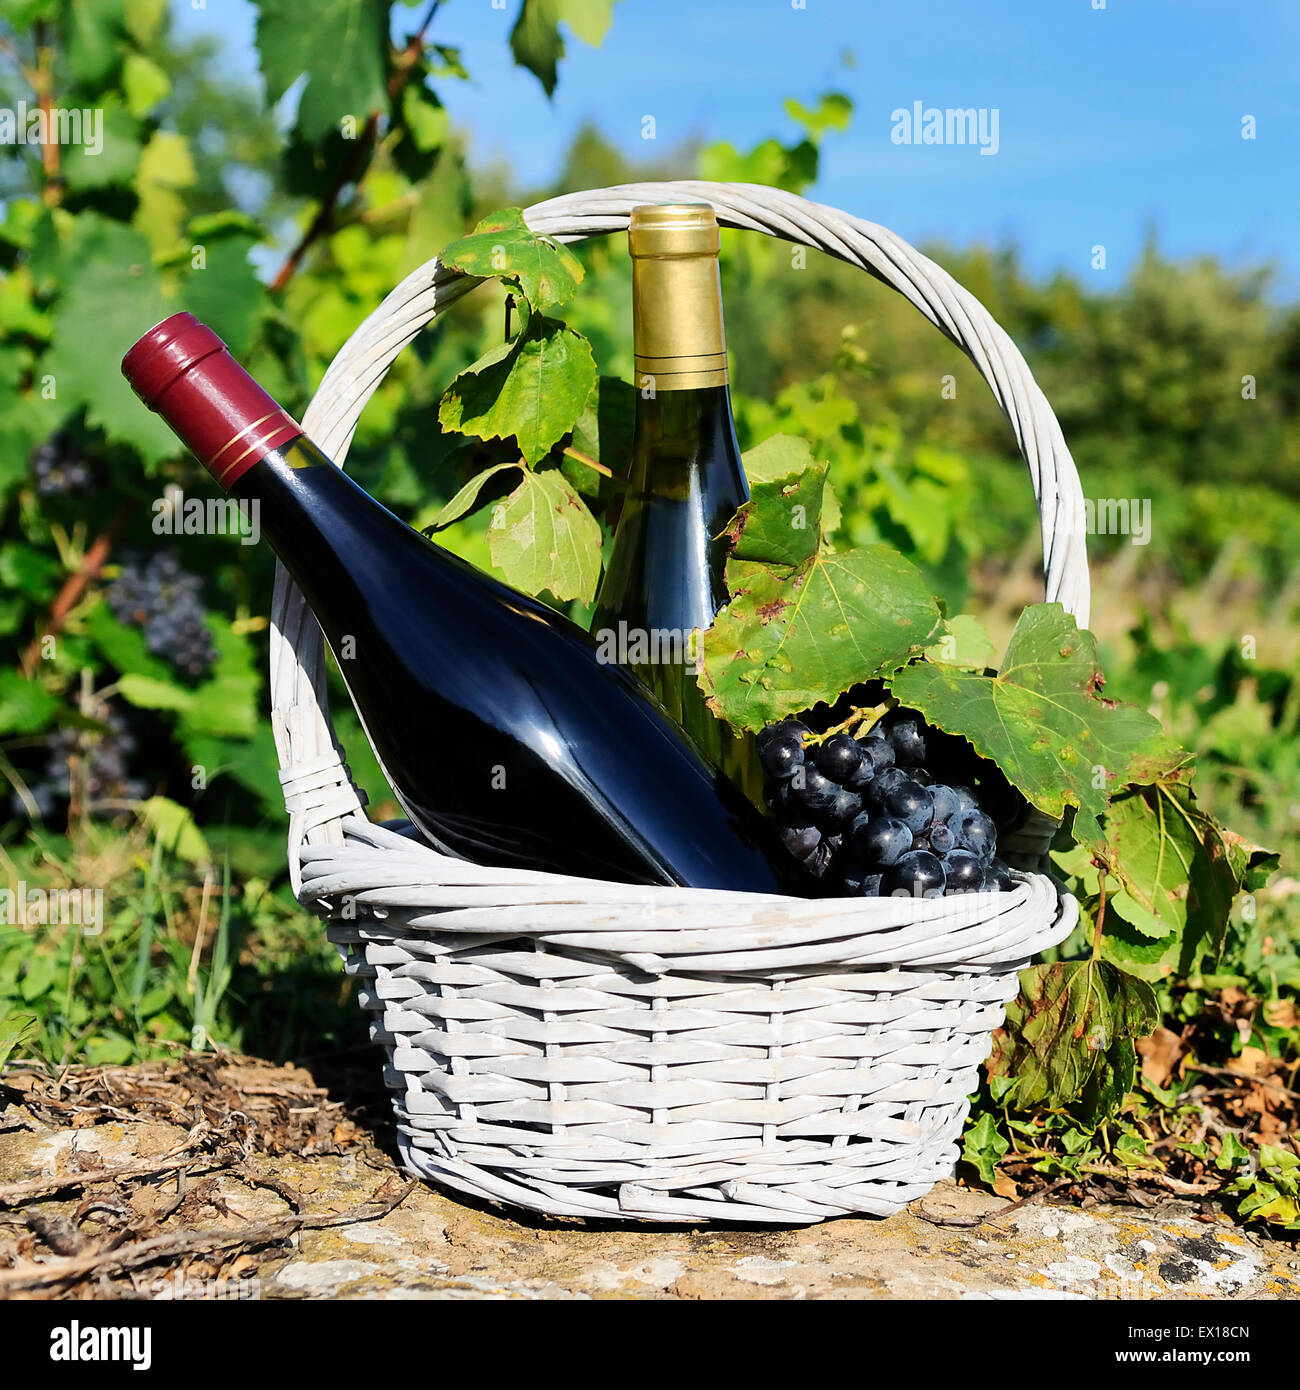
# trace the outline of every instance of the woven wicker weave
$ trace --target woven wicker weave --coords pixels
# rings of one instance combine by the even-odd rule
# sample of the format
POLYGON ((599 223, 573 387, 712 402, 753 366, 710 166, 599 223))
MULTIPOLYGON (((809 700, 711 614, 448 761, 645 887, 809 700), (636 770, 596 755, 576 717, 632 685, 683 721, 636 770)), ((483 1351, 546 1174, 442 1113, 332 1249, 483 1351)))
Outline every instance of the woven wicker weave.
MULTIPOLYGON (((282 570, 272 603, 272 717, 290 823, 288 861, 299 900, 324 916, 386 1053, 402 1157, 410 1171, 448 1187, 552 1214, 628 1219, 803 1224, 850 1212, 890 1214, 952 1170, 971 1092, 1022 965, 1071 931, 1078 909, 1042 872, 1019 873, 1014 891, 931 900, 810 900, 665 887, 637 887, 465 863, 367 821, 328 722, 320 629, 282 570)), ((636 204, 686 198, 710 201, 724 225, 760 231, 829 252, 897 289, 976 362, 1012 424, 1040 505, 1047 596, 1087 623, 1088 584, 1078 479, 1057 422, 1013 342, 943 270, 883 228, 768 187, 690 182, 633 185, 553 199, 527 210, 531 228, 565 241, 624 229, 636 204)), ((341 464, 363 407, 399 351, 441 311, 478 283, 433 261, 410 275, 357 330, 330 367, 303 421, 308 433, 341 464)), ((1043 853, 1051 825, 1039 821, 1011 847, 1031 869, 1043 853)))

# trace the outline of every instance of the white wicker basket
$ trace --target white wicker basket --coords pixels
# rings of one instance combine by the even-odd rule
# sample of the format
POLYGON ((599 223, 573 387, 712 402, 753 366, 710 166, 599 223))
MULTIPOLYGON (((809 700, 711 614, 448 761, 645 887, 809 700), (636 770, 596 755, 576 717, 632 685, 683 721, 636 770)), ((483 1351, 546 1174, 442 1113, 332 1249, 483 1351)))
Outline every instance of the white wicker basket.
MULTIPOLYGON (((468 864, 366 821, 328 719, 320 630, 283 570, 275 583, 271 651, 272 717, 290 823, 288 853, 293 886, 304 904, 324 915, 385 1051, 403 1161, 411 1172, 453 1189, 554 1215, 662 1221, 804 1224, 847 1213, 891 1214, 952 1170, 977 1073, 1024 963, 1070 933, 1078 908, 1041 872, 1020 873, 1014 891, 934 900, 811 900, 665 887, 638 887, 468 864)), ((691 181, 632 185, 556 198, 527 210, 531 228, 566 242, 624 229, 636 204, 686 198, 710 201, 724 225, 760 231, 828 252, 895 287, 976 362, 1013 426, 1040 504, 1047 596, 1087 623, 1088 577, 1082 534, 1066 520, 1082 514, 1080 485, 1058 424, 1013 342, 943 270, 883 228, 769 187, 691 181)), ((351 337, 329 369, 303 421, 307 432, 341 465, 362 409, 399 351, 441 311, 479 283, 432 261, 405 279, 351 337)), ((1032 866, 1047 848, 1042 824, 1013 848, 1032 866)))

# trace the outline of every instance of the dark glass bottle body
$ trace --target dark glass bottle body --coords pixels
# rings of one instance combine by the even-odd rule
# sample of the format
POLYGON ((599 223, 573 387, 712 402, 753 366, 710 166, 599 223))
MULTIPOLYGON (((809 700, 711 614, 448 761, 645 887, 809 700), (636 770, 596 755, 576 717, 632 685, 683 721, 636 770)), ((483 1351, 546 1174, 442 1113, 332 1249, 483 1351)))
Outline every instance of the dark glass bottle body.
POLYGON ((694 659, 699 649, 690 634, 707 629, 728 598, 724 580, 726 548, 721 532, 749 495, 733 424, 728 386, 642 393, 636 411, 632 468, 610 559, 593 614, 592 632, 599 639, 613 633, 623 664, 645 682, 696 746, 727 776, 755 799, 761 788, 749 739, 735 734, 707 708, 697 680, 694 659))
POLYGON ((687 742, 635 678, 600 661, 589 636, 553 610, 496 582, 424 538, 377 503, 302 437, 259 460, 232 485, 232 495, 259 505, 261 527, 316 613, 382 766, 410 818, 435 844, 479 862, 626 881, 776 892, 799 888, 765 821, 687 742))

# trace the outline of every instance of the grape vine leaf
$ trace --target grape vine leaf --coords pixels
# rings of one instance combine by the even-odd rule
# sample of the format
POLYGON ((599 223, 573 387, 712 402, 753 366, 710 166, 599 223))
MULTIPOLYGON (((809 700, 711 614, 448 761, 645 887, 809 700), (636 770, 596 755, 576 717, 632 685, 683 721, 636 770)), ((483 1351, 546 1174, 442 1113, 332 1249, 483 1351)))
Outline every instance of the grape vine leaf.
POLYGON ((533 309, 541 313, 561 307, 571 299, 585 273, 580 260, 562 244, 537 236, 527 226, 519 208, 507 208, 484 217, 470 234, 448 245, 439 257, 445 265, 480 278, 495 277, 524 297, 533 309))
POLYGON ((999 1132, 996 1121, 991 1113, 984 1111, 974 1125, 970 1126, 963 1135, 963 1159, 977 1170, 982 1181, 991 1187, 995 1181, 997 1164, 1011 1147, 1006 1137, 999 1132))
POLYGON ((602 375, 597 380, 573 429, 573 446, 608 467, 617 477, 625 477, 629 470, 632 451, 637 394, 634 387, 620 378, 602 375))
POLYGON ((132 445, 150 466, 181 452, 174 435, 157 414, 144 408, 119 371, 112 367, 147 328, 166 317, 173 307, 166 302, 147 242, 138 232, 89 212, 78 215, 75 234, 59 252, 68 288, 56 306, 52 346, 38 366, 38 375, 52 377, 60 410, 85 405, 88 424, 102 426, 114 441, 132 445), (87 327, 94 326, 94 351, 87 351, 87 327))
POLYGON ((490 560, 512 586, 533 596, 546 591, 561 600, 576 599, 588 605, 593 599, 600 569, 601 528, 573 487, 557 469, 535 472, 520 463, 502 463, 483 470, 462 487, 437 515, 425 535, 445 529, 474 507, 487 481, 506 470, 520 469, 521 483, 507 496, 494 504, 488 535, 490 560))
POLYGON ((891 679, 892 693, 939 728, 968 739, 981 756, 991 759, 1034 806, 1046 814, 1060 819, 1069 805, 1076 807, 1074 839, 1100 852, 1106 841, 1100 824, 1111 791, 1131 782, 1150 782, 1173 775, 1189 757, 1165 736, 1158 721, 1142 709, 1103 698, 1095 638, 1056 603, 1028 607, 1018 622, 999 673, 992 677, 941 663, 917 662, 897 672, 891 679))
POLYGON ((439 403, 439 422, 446 428, 484 439, 515 437, 524 460, 531 464, 540 461, 559 439, 571 430, 583 410, 597 374, 589 341, 559 321, 534 315, 514 340, 490 351, 452 381, 439 403))
POLYGON ((138 202, 133 224, 148 239, 154 251, 161 251, 172 246, 178 240, 186 207, 180 193, 194 184, 197 176, 188 141, 179 134, 160 130, 155 132, 141 153, 134 183, 138 202))
POLYGON ((779 435, 743 456, 752 496, 726 529, 732 548, 724 575, 731 599, 704 636, 701 683, 712 711, 735 727, 754 731, 775 719, 828 699, 918 653, 940 627, 940 612, 920 571, 887 545, 870 545, 835 553, 822 536, 827 464, 813 460, 807 442, 779 435))
POLYGON ((601 534, 599 525, 570 483, 556 468, 538 472, 526 468, 519 486, 494 511, 488 534, 492 561, 511 585, 533 596, 547 590, 559 600, 576 599, 587 605, 593 600, 600 569, 601 534))
POLYGON ((1132 1084, 1135 1060, 1134 1041, 1150 1033, 1159 1021, 1159 1010, 1151 987, 1103 961, 1091 960, 1034 965, 1020 973, 1020 995, 1007 1008, 1005 1025, 994 1033, 994 1048, 986 1067, 990 1076, 1018 1078, 1013 1101, 1017 1109, 1061 1108, 1084 1098, 1094 1111, 1112 1110, 1132 1084), (1084 1095, 1091 1086, 1093 1098, 1084 1095))
POLYGON ((510 47, 516 62, 533 73, 541 83, 549 98, 556 87, 558 61, 565 56, 565 44, 557 26, 563 20, 578 38, 595 47, 602 42, 611 20, 614 0, 524 0, 510 38, 510 47))
POLYGON ((259 318, 265 305, 265 287, 248 258, 251 250, 261 239, 260 233, 232 224, 201 232, 192 224, 188 233, 203 250, 202 263, 196 264, 194 252, 187 247, 182 267, 181 299, 185 307, 203 322, 209 324, 236 357, 242 357, 252 347, 259 318))
POLYGON ((59 701, 34 680, 26 678, 16 671, 4 668, 0 673, 0 735, 35 733, 44 728, 59 708, 59 701))
POLYGON ((1120 921, 1132 928, 1107 955, 1122 960, 1124 951, 1135 956, 1135 974, 1143 974, 1143 967, 1155 967, 1154 979, 1169 974, 1177 966, 1181 975, 1197 972, 1220 956, 1231 910, 1239 891, 1275 866, 1275 857, 1222 827, 1198 806, 1189 787, 1159 783, 1130 789, 1113 799, 1107 814, 1105 863, 1123 889, 1109 900, 1103 935, 1120 934, 1120 921), (1164 945, 1135 951, 1143 939, 1164 945))
POLYGON ((259 0, 256 42, 268 105, 274 105, 304 72, 309 76, 297 112, 296 127, 308 141, 317 141, 338 128, 346 115, 361 119, 386 107, 386 58, 388 47, 389 0, 317 0, 307 14, 299 0, 259 0))
POLYGON ((926 649, 925 655, 929 660, 980 671, 995 667, 998 659, 997 647, 987 631, 972 615, 958 614, 946 620, 946 631, 937 643, 926 649))

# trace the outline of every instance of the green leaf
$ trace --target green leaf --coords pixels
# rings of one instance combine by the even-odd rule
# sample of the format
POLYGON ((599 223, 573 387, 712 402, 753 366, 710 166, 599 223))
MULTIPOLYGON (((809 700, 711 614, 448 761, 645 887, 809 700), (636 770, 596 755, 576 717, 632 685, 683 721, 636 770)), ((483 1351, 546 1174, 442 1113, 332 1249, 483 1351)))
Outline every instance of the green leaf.
POLYGON ((142 817, 161 842, 165 850, 190 863, 203 863, 211 859, 210 850, 189 809, 163 796, 153 796, 141 804, 140 811, 142 817))
POLYGON ((148 677, 157 682, 168 682, 171 678, 171 668, 163 659, 149 652, 143 633, 139 628, 122 622, 113 613, 106 602, 101 601, 94 606, 86 616, 85 627, 87 634, 104 657, 119 673, 128 673, 148 677))
POLYGON ((62 568, 54 558, 21 541, 11 541, 0 547, 0 589, 20 592, 30 599, 40 602, 52 596, 56 582, 63 572, 62 568))
POLYGON ((140 53, 129 53, 124 63, 122 81, 128 109, 134 117, 141 118, 149 114, 172 90, 169 76, 151 60, 140 53))
POLYGON ((2 1074, 10 1059, 36 1025, 37 1021, 33 1015, 12 1017, 0 1023, 0 1074, 2 1074))
POLYGON ((997 647, 985 628, 972 615, 960 614, 946 620, 946 632, 938 643, 926 649, 925 656, 931 661, 979 671, 995 667, 998 659, 997 647))
POLYGON ((20 988, 22 999, 28 1004, 47 994, 56 981, 58 970, 57 961, 53 955, 40 955, 31 959, 23 976, 20 988))
POLYGON ((828 129, 842 130, 847 128, 853 109, 853 101, 843 93, 829 92, 822 95, 816 111, 811 111, 792 98, 784 103, 784 109, 793 119, 806 129, 814 140, 820 139, 828 129))
POLYGON ((138 43, 145 44, 154 36, 166 12, 167 0, 125 0, 125 25, 129 34, 138 43))
POLYGON ((252 736, 259 724, 259 699, 261 680, 251 640, 232 631, 229 622, 211 614, 207 620, 217 651, 217 657, 209 676, 192 690, 190 703, 181 716, 181 738, 197 733, 221 737, 247 738, 252 736))
POLYGON ((135 181, 138 203, 133 225, 147 237, 152 248, 157 251, 171 247, 179 238, 184 216, 184 203, 179 193, 195 184, 196 171, 187 140, 179 134, 160 130, 155 132, 141 155, 135 181))
POLYGON ((214 329, 237 358, 252 348, 260 315, 265 303, 266 291, 248 257, 251 249, 261 238, 257 233, 238 228, 218 230, 206 244, 193 226, 190 231, 204 251, 201 258, 188 251, 180 290, 183 306, 214 329))
POLYGON ((507 462, 495 465, 476 474, 448 501, 425 530, 424 534, 431 535, 443 530, 474 509, 479 495, 489 479, 505 470, 519 468, 520 464, 507 462))
POLYGON ((46 727, 59 707, 59 701, 35 680, 26 678, 16 671, 8 668, 0 668, 0 735, 36 733, 46 727))
POLYGON ((1108 901, 1107 915, 1101 942, 1101 956, 1125 972, 1145 981, 1155 983, 1166 978, 1178 968, 1184 945, 1179 936, 1173 935, 1154 940, 1137 931, 1122 916, 1126 895, 1121 894, 1108 901))
POLYGON ((193 705, 193 692, 176 681, 128 672, 120 678, 118 685, 123 698, 137 708, 178 711, 191 709, 193 705))
POLYGON ((67 6, 64 34, 64 56, 69 72, 83 86, 94 88, 102 86, 116 64, 118 55, 118 41, 126 25, 125 0, 95 0, 94 3, 78 3, 67 6))
POLYGON ((422 84, 412 83, 406 86, 401 96, 401 109, 402 119, 414 145, 421 153, 429 153, 438 149, 445 143, 450 126, 448 113, 432 91, 422 84))
POLYGON ((777 436, 744 456, 752 496, 728 528, 734 549, 726 564, 726 584, 732 598, 704 637, 702 684, 713 712, 736 727, 755 731, 773 720, 827 699, 904 661, 931 638, 939 622, 939 610, 919 570, 888 546, 872 545, 837 553, 824 544, 821 525, 826 464, 812 461, 806 442, 777 436))
POLYGON ((996 1179, 997 1164, 1010 1148, 1009 1140, 998 1130, 996 1121, 990 1113, 984 1111, 975 1124, 966 1129, 963 1139, 963 1158, 976 1169, 985 1184, 991 1186, 996 1179))
POLYGON ((1250 1150, 1242 1145, 1236 1134, 1226 1129, 1222 1136, 1219 1155, 1215 1159, 1215 1166, 1224 1172, 1249 1162, 1251 1157, 1250 1150))
POLYGON ((297 111, 296 126, 306 139, 315 142, 335 130, 346 115, 363 120, 373 111, 381 111, 388 101, 385 90, 389 8, 388 0, 317 0, 307 12, 297 0, 260 0, 255 38, 269 105, 275 103, 304 72, 309 78, 297 111))
POLYGON ((1055 603, 1029 606, 1018 621, 999 675, 989 677, 941 663, 915 663, 894 675, 891 688, 900 701, 946 731, 966 737, 981 756, 989 758, 1040 811, 1060 819, 1068 805, 1076 806, 1075 840, 1099 851, 1105 842, 1101 824, 1110 791, 1129 782, 1144 782, 1173 771, 1188 757, 1164 736, 1158 721, 1141 709, 1107 700, 1099 694, 1103 679, 1097 663, 1095 638, 1055 603))
POLYGON ((1197 971, 1220 954, 1232 906, 1247 873, 1251 847, 1228 833, 1197 805, 1189 788, 1159 784, 1134 789, 1112 801, 1107 817, 1106 861, 1126 891, 1112 903, 1123 919, 1144 936, 1157 939, 1176 934, 1182 973, 1197 971))
POLYGON ((605 465, 618 478, 628 474, 632 450, 637 394, 634 387, 620 378, 600 375, 573 429, 573 447, 605 465))
POLYGON ((540 460, 558 440, 571 430, 588 398, 596 373, 590 343, 580 334, 556 320, 534 317, 514 341, 490 352, 453 380, 440 402, 439 421, 446 428, 486 439, 515 437, 523 458, 531 464, 540 460))
POLYGON ((558 0, 525 0, 510 35, 510 48, 516 63, 526 68, 536 76, 548 96, 552 95, 556 85, 558 61, 565 55, 564 41, 558 31, 558 0))
POLYGON ((1007 1009, 1005 1026, 994 1034, 994 1050, 988 1064, 989 1075, 1014 1076, 1019 1080, 1014 1099, 1018 1110, 1059 1109, 1080 1100, 1091 1084, 1102 1107, 1094 1103, 1089 1109, 1113 1110, 1133 1081, 1133 1041, 1149 1033, 1159 1021, 1159 1010, 1149 985, 1123 974, 1105 962, 1088 960, 1032 966, 1020 973, 1021 993, 1007 1009))
POLYGON ((553 94, 557 79, 557 64, 567 51, 557 26, 565 21, 576 37, 588 44, 598 46, 603 40, 610 24, 615 0, 524 0, 510 38, 511 50, 516 62, 533 72, 549 96, 553 94))
POLYGON ((600 570, 601 528, 577 493, 558 470, 550 469, 539 473, 525 468, 519 487, 494 508, 488 535, 492 561, 511 585, 533 596, 546 591, 561 601, 575 599, 587 605, 593 600, 600 570))
POLYGON ((68 189, 80 192, 130 184, 135 175, 140 161, 142 140, 140 123, 115 93, 109 92, 100 99, 95 119, 102 122, 93 143, 84 137, 84 121, 82 142, 66 145, 61 159, 60 173, 68 189))
POLYGON ((113 440, 134 446, 148 464, 179 453, 179 446, 168 427, 139 401, 116 367, 122 356, 144 331, 169 313, 146 241, 135 231, 89 212, 78 216, 76 234, 59 255, 69 287, 57 306, 52 347, 39 364, 39 373, 52 375, 62 409, 84 404, 89 424, 103 427, 113 440), (94 334, 94 351, 87 351, 87 333, 94 334))
POLYGON ((560 307, 571 299, 584 274, 581 262, 563 245, 537 236, 529 230, 519 209, 509 208, 486 216, 476 226, 474 232, 452 243, 441 254, 444 264, 470 275, 483 278, 496 277, 523 296, 536 311, 543 312, 560 307))

